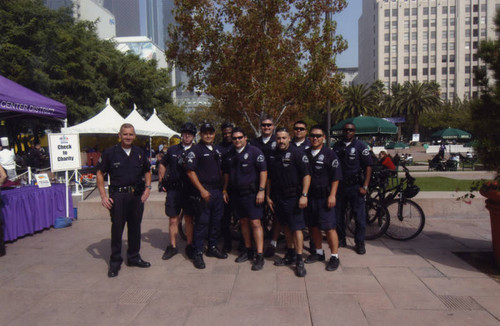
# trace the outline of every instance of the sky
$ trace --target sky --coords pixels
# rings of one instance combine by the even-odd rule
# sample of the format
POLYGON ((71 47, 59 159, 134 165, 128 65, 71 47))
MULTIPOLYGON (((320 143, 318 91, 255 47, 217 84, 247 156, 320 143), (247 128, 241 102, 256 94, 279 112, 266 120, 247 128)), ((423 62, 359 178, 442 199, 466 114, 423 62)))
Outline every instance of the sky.
POLYGON ((337 66, 342 68, 353 67, 358 67, 358 20, 362 12, 362 0, 350 0, 346 9, 339 13, 334 15, 333 17, 337 22, 337 34, 344 36, 342 37, 348 41, 348 49, 337 56, 337 66))

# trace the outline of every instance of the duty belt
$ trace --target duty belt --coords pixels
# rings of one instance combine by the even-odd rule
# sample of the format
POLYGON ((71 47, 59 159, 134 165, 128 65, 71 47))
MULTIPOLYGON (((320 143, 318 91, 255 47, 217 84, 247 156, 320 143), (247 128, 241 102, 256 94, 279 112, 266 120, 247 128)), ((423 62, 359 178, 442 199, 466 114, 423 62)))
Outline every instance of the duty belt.
POLYGON ((113 192, 122 193, 133 193, 135 190, 135 188, 131 186, 111 186, 110 188, 110 192, 115 193, 113 192))

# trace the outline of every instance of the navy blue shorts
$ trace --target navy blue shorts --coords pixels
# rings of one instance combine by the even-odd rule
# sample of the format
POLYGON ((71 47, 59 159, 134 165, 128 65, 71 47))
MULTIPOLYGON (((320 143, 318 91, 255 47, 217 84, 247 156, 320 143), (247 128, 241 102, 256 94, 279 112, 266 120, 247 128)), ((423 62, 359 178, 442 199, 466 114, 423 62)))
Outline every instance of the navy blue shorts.
POLYGON ((327 197, 323 198, 308 198, 308 206, 305 211, 307 226, 310 227, 317 227, 323 230, 328 230, 336 228, 336 219, 335 208, 327 208, 327 197))
POLYGON ((298 207, 298 198, 294 197, 284 199, 286 198, 274 197, 276 198, 272 198, 275 208, 276 216, 280 224, 288 226, 292 231, 301 230, 305 228, 304 210, 298 207))
POLYGON ((167 190, 167 195, 165 205, 165 212, 168 217, 176 217, 180 215, 181 209, 185 207, 185 201, 186 197, 181 190, 167 190))
POLYGON ((263 213, 263 205, 256 205, 256 194, 250 194, 245 196, 241 196, 232 194, 230 196, 230 203, 234 217, 238 219, 243 218, 247 218, 251 220, 262 219, 263 213))

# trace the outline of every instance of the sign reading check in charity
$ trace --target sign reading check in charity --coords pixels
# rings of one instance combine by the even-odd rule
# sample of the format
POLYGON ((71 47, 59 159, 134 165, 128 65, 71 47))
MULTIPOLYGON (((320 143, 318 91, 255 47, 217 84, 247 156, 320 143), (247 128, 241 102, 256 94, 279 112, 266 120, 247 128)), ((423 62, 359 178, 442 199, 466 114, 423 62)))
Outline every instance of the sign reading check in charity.
POLYGON ((52 172, 65 171, 77 169, 81 168, 80 146, 78 134, 49 134, 49 146, 51 169, 52 172))

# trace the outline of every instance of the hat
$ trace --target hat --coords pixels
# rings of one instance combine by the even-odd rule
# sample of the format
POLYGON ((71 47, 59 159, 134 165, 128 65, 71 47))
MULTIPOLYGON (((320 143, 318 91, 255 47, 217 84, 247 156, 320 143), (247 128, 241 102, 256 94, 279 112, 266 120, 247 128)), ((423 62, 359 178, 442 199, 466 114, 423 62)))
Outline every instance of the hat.
POLYGON ((2 137, 1 139, 0 137, 1 145, 1 146, 6 147, 7 147, 9 146, 9 142, 7 137, 2 137))
POLYGON ((211 131, 215 131, 215 129, 211 123, 205 122, 207 123, 203 123, 200 128, 200 132, 211 131))
POLYGON ((185 122, 181 127, 181 133, 184 132, 188 132, 194 134, 192 135, 196 135, 197 130, 195 125, 194 124, 190 122, 185 122))

